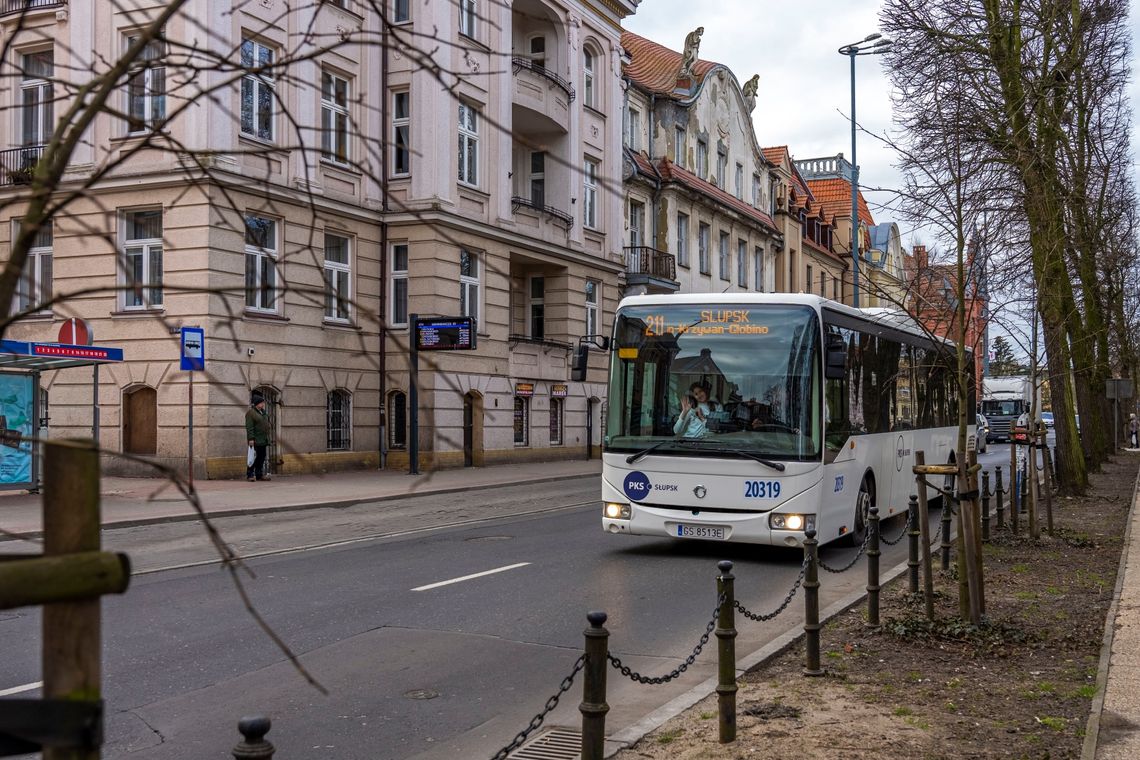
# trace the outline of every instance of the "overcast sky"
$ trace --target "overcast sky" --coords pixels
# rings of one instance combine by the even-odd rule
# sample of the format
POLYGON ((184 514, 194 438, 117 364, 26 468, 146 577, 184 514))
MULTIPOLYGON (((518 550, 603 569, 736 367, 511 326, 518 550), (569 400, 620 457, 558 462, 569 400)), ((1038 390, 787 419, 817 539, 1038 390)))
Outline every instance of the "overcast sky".
MULTIPOLYGON (((877 31, 880 0, 814 0, 795 2, 773 2, 769 0, 722 0, 716 4, 677 0, 643 0, 636 14, 625 21, 627 29, 680 52, 688 31, 704 26, 699 57, 727 65, 742 84, 754 74, 760 74, 758 103, 753 115, 758 141, 765 147, 787 144, 796 160, 842 153, 851 159, 849 58, 838 54, 838 48, 877 31)), ((856 59, 856 116, 862 127, 877 134, 891 128, 890 90, 879 56, 863 56, 856 59)), ((891 152, 867 134, 858 135, 858 160, 862 185, 892 187, 898 183, 891 152)), ((877 205, 889 201, 885 194, 866 193, 877 222, 899 221, 877 205)), ((1140 0, 1131 0, 1133 37, 1140 40, 1140 0)), ((1134 49, 1132 91, 1133 104, 1140 104, 1140 78, 1134 49)), ((1133 156, 1140 145, 1140 131, 1133 125, 1133 156)), ((909 247, 910 230, 902 229, 904 244, 909 247)), ((1139 166, 1133 158, 1134 174, 1139 166)))

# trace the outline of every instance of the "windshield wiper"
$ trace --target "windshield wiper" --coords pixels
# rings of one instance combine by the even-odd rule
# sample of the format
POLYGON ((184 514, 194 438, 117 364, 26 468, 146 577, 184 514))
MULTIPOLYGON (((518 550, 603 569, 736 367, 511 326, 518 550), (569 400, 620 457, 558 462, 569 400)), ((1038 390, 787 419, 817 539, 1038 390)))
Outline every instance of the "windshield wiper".
POLYGON ((673 439, 667 439, 658 442, 648 447, 629 456, 625 460, 627 464, 632 464, 666 444, 673 443, 678 443, 678 441, 673 439))
MULTIPOLYGON (((782 462, 774 461, 766 459, 758 455, 743 449, 737 449, 718 446, 716 448, 700 446, 700 448, 717 453, 727 453, 745 457, 751 459, 780 472, 785 471, 786 467, 782 462)), ((707 441, 693 440, 685 440, 677 442, 683 445, 697 445, 705 443, 707 441)), ((715 443, 713 440, 706 443, 715 443)))

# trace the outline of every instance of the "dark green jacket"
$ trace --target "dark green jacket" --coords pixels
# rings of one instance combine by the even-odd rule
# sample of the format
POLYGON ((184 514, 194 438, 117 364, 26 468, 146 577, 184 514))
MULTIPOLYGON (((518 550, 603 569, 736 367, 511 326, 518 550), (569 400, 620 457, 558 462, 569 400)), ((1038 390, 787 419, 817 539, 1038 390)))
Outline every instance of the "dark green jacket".
POLYGON ((245 419, 246 435, 247 441, 252 440, 255 445, 264 446, 269 445, 270 431, 270 427, 268 418, 266 414, 251 406, 246 413, 245 419))

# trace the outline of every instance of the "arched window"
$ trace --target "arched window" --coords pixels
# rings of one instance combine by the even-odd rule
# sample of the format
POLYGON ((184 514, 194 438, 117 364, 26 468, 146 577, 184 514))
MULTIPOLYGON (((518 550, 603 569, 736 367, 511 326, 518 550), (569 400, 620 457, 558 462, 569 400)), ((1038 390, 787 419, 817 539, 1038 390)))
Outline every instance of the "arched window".
POLYGON ((561 445, 563 442, 563 400, 560 398, 550 398, 550 405, 549 432, 549 441, 550 445, 561 445))
POLYGON ((596 55, 589 47, 585 47, 583 53, 583 104, 588 107, 597 109, 596 96, 595 75, 596 55))
POLYGON ((327 449, 331 451, 351 449, 351 396, 346 390, 337 389, 327 393, 326 418, 327 442, 327 449))
POLYGON ((388 393, 387 415, 388 437, 388 444, 390 449, 405 449, 407 445, 407 398, 405 393, 399 390, 388 393))

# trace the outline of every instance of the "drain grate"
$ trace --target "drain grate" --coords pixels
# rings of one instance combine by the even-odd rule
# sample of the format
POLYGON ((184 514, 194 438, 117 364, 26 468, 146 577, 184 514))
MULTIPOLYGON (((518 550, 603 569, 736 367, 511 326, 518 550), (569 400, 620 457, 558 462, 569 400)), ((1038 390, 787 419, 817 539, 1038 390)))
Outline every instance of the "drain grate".
POLYGON ((576 730, 561 728, 551 728, 509 755, 510 760, 576 760, 580 758, 581 748, 581 732, 576 730))

